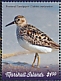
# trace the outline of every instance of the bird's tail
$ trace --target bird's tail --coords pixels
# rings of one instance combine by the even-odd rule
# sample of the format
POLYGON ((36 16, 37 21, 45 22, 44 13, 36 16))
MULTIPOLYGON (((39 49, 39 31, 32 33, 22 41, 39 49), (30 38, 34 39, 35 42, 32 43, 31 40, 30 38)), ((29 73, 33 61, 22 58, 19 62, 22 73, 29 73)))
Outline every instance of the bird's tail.
POLYGON ((59 47, 59 44, 52 42, 51 43, 52 48, 57 49, 59 49, 60 45, 59 47))

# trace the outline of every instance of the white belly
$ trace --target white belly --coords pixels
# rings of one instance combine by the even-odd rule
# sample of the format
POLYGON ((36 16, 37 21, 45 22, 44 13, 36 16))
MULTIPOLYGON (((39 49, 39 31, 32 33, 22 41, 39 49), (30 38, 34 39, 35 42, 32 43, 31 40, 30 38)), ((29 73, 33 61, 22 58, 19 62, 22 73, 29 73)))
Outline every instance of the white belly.
POLYGON ((18 39, 18 41, 21 47, 26 48, 24 49, 37 53, 35 52, 40 53, 45 52, 43 53, 51 52, 53 50, 50 48, 41 46, 33 45, 24 40, 20 39, 18 39))

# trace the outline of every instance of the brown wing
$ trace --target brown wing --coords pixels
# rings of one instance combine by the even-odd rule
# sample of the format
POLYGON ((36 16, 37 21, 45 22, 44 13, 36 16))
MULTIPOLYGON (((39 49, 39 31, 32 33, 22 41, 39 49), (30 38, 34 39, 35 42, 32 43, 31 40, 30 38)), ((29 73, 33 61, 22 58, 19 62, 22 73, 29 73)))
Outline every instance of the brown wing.
POLYGON ((47 47, 58 49, 59 47, 59 45, 55 43, 52 39, 49 38, 46 34, 35 27, 31 25, 26 25, 25 27, 21 28, 20 33, 20 34, 25 40, 34 45, 42 46, 47 47))

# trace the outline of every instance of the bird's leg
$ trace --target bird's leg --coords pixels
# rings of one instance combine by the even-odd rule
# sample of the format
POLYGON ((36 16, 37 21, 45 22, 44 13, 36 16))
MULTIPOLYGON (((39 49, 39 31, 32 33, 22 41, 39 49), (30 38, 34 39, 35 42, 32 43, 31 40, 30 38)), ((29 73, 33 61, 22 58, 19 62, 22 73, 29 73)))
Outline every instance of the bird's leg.
POLYGON ((33 67, 35 62, 38 55, 38 53, 36 53, 35 56, 34 60, 32 64, 32 68, 33 67))
POLYGON ((37 63, 37 67, 39 67, 40 63, 40 57, 37 53, 37 58, 38 62, 37 63))

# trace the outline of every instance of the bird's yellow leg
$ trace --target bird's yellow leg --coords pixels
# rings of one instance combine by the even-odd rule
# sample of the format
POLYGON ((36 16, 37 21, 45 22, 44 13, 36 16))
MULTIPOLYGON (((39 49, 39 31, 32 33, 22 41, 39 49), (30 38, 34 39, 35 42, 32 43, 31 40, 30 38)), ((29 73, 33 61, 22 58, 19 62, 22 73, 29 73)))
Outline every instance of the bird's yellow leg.
POLYGON ((40 57, 41 56, 37 55, 37 61, 38 59, 37 66, 38 68, 40 64, 40 57))
POLYGON ((36 52, 34 60, 32 64, 32 68, 33 67, 35 62, 38 55, 36 52))

